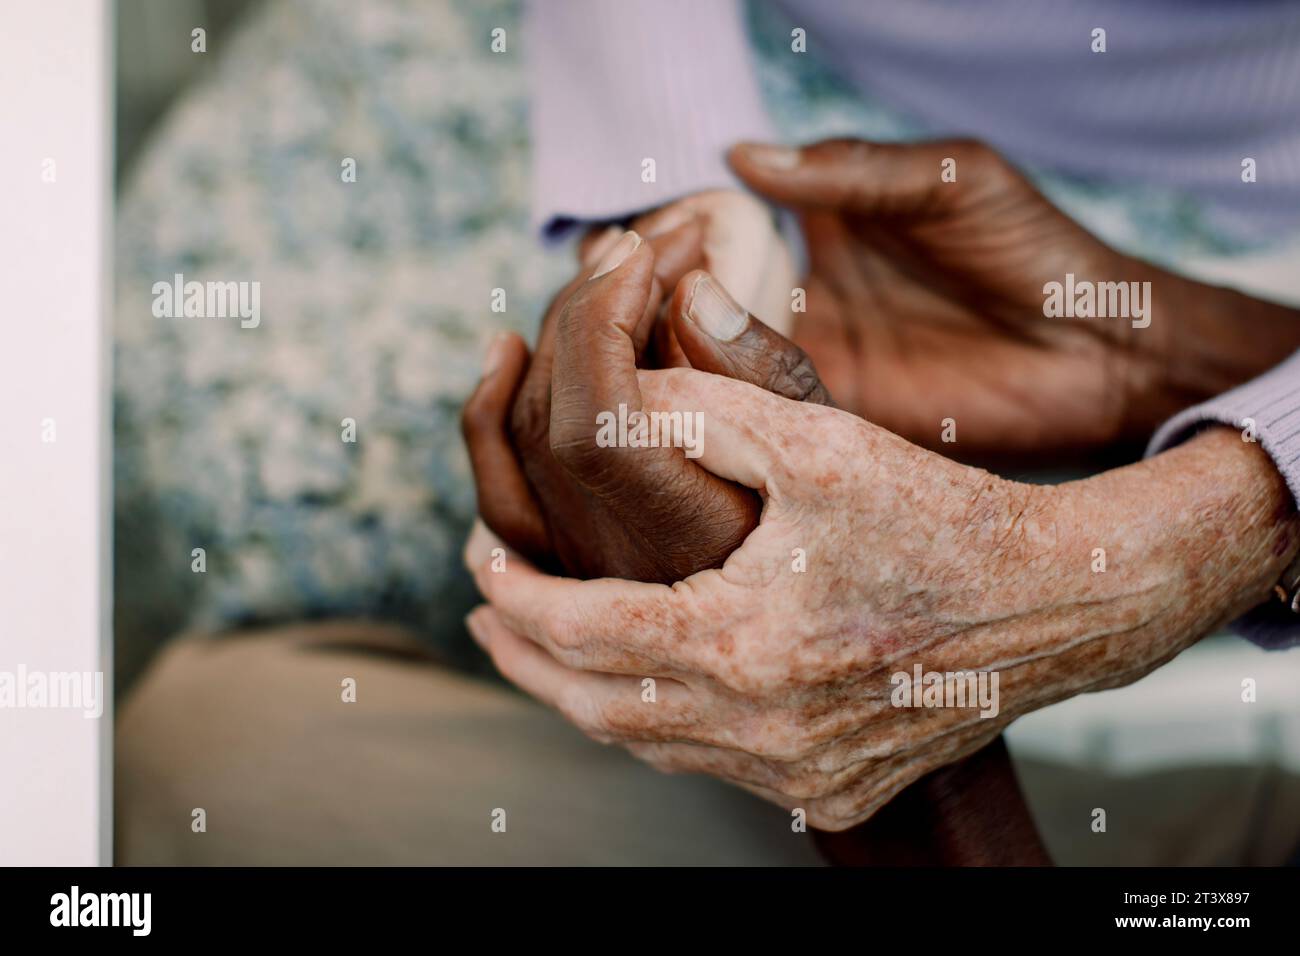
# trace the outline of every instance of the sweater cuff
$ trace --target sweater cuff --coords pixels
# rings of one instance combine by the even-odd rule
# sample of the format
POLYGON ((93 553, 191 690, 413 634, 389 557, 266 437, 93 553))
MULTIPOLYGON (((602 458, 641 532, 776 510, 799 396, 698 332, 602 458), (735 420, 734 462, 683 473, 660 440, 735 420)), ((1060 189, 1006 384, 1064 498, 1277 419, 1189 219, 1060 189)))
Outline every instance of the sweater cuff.
MULTIPOLYGON (((1267 373, 1218 397, 1179 413, 1159 428, 1147 448, 1147 458, 1180 443, 1208 425, 1221 424, 1251 435, 1271 458, 1283 477, 1294 499, 1300 503, 1300 351, 1267 373)), ((1279 602, 1270 601, 1252 610, 1231 625, 1233 631, 1267 649, 1281 649, 1300 645, 1300 617, 1279 602)))

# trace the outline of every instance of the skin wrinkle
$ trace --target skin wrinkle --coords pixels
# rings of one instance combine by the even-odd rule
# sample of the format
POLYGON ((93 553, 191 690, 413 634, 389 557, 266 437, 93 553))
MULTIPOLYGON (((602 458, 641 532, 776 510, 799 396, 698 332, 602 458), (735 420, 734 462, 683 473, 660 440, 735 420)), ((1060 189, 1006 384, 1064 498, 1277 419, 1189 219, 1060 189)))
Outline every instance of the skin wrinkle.
MULTIPOLYGON (((881 754, 866 756, 859 760, 849 757, 836 772, 837 778, 849 785, 865 764, 872 764, 876 775, 892 767, 902 767, 907 765, 909 757, 916 753, 923 745, 918 743, 897 745, 881 754)), ((956 740, 964 743, 970 739, 992 739, 1011 722, 994 720, 986 721, 976 718, 965 722, 958 723, 934 736, 924 746, 928 748, 940 743, 956 740)))
MULTIPOLYGON (((804 149, 802 180, 852 175, 852 189, 828 206, 824 199, 804 216, 819 224, 807 230, 816 285, 842 302, 835 314, 879 317, 850 327, 845 347, 864 364, 856 379, 868 390, 847 407, 928 446, 937 447, 933 424, 941 417, 936 396, 961 396, 964 378, 984 379, 963 393, 976 402, 957 403, 980 430, 966 435, 956 450, 968 454, 987 442, 999 449, 1015 442, 1030 450, 1050 451, 1052 444, 1076 445, 1076 437, 1066 428, 1038 428, 1039 417, 1023 412, 1041 406, 1044 398, 1077 408, 1062 420, 1090 429, 1081 436, 1090 444, 1105 444, 1121 431, 1120 414, 1097 414, 1116 404, 1113 369, 1128 362, 1120 336, 1133 337, 1124 322, 1044 321, 1042 283, 1070 271, 1107 280, 1158 273, 1162 290, 1174 277, 1111 251, 1058 212, 998 155, 978 144, 951 142, 895 148, 866 160, 870 170, 847 174, 844 157, 872 154, 828 144, 804 149), (963 171, 958 181, 941 185, 928 177, 919 209, 890 199, 889 185, 914 178, 914 169, 953 155, 963 171), (948 364, 958 375, 942 379, 926 370, 957 345, 970 359, 948 364), (1032 375, 1012 380, 990 373, 1021 356, 1032 375), (1099 372, 1095 385, 1071 388, 1061 385, 1099 372), (976 356, 998 347, 1006 361, 980 361, 976 356), (940 386, 923 395, 910 386, 917 378, 940 386), (1047 368, 1068 365, 1066 378, 1045 376, 1047 368), (990 416, 980 406, 986 402, 1002 406, 990 416), (852 332, 859 328, 874 335, 855 340, 852 332), (998 396, 1010 387, 1010 401, 998 396), (876 388, 888 380, 894 387, 876 388)), ((750 186, 779 200, 796 200, 800 189, 746 162, 736 161, 737 172, 750 186)), ((1159 335, 1147 335, 1143 354, 1158 354, 1159 335)), ((829 346, 814 351, 814 363, 829 346)))
MULTIPOLYGON (((813 757, 800 757, 789 759, 771 756, 766 766, 752 763, 738 765, 750 767, 748 771, 733 769, 745 783, 774 788, 798 799, 802 799, 807 795, 805 786, 790 786, 820 775, 826 790, 821 799, 840 793, 844 782, 854 779, 859 767, 866 763, 873 763, 876 776, 903 763, 914 748, 900 746, 883 758, 869 758, 838 771, 827 773, 817 768, 809 769, 808 763, 813 757)), ((986 741, 996 736, 1006 722, 990 727, 974 725, 978 733, 971 734, 972 725, 962 725, 945 730, 943 737, 959 737, 963 742, 986 741)), ((884 791, 888 794, 881 800, 882 784, 876 784, 871 792, 878 794, 876 806, 893 796, 902 785, 885 784, 884 791)), ((729 759, 735 765, 743 755, 738 753, 729 759)), ((895 783, 902 774, 896 774, 886 779, 895 783)), ((694 765, 688 764, 681 769, 687 769, 694 765)))
MULTIPOLYGON (((615 735, 657 765, 714 774, 787 806, 803 792, 812 824, 840 828, 860 821, 921 775, 975 751, 1021 714, 1078 692, 1125 684, 1173 657, 1226 616, 1263 598, 1295 549, 1297 522, 1272 462, 1229 429, 1213 429, 1150 461, 1049 489, 1017 485, 919 449, 904 438, 962 455, 1017 443, 1038 453, 1108 444, 1142 423, 1123 419, 1169 407, 1169 394, 1126 394, 1124 382, 1151 383, 1143 368, 1158 363, 1161 335, 1137 336, 1125 322, 1044 320, 1042 282, 1070 272, 1100 280, 1159 279, 1157 321, 1176 312, 1169 302, 1196 306, 1195 286, 1110 251, 1053 209, 987 150, 961 143, 962 181, 939 190, 928 174, 919 199, 904 196, 915 159, 953 146, 811 148, 782 188, 788 201, 801 178, 840 176, 845 155, 872 167, 840 195, 863 209, 827 208, 823 197, 807 288, 825 293, 826 327, 846 336, 806 343, 809 358, 855 374, 848 404, 903 438, 843 413, 781 400, 748 386, 682 369, 637 375, 645 408, 707 408, 709 441, 699 464, 722 482, 753 477, 762 520, 716 570, 676 580, 671 589, 618 592, 615 582, 564 582, 545 593, 492 581, 485 593, 518 626, 543 613, 522 601, 526 593, 562 609, 547 627, 571 626, 586 654, 621 669, 663 658, 649 676, 681 676, 659 708, 614 704, 582 715, 597 736, 615 735), (915 663, 928 670, 998 670, 1001 679, 999 716, 983 720, 976 709, 895 708, 885 690, 890 669, 915 663), (957 413, 958 445, 940 444, 937 422, 957 413), (790 551, 807 549, 808 572, 792 574, 790 551), (1107 554, 1106 573, 1092 573, 1092 553, 1100 546, 1107 554), (1021 371, 1010 380, 993 372, 1010 364, 1021 371)), ((677 540, 639 529, 610 539, 677 555, 677 540)), ((572 669, 563 678, 574 694, 608 694, 608 678, 572 669)), ((632 497, 641 510, 665 511, 674 497, 663 482, 632 497)), ((776 193, 777 185, 739 163, 736 171, 760 192, 776 193)), ((695 520, 710 521, 715 513, 688 495, 681 508, 695 520)), ((571 514, 580 498, 557 496, 543 510, 571 514)), ((610 506, 600 514, 631 521, 638 508, 610 506)), ((620 270, 647 268, 633 256, 601 282, 618 282, 620 270)), ((759 353, 742 343, 736 354, 751 362, 759 353)))
MULTIPOLYGON (((1136 678, 1183 648, 1193 627, 1177 612, 1185 605, 1170 599, 1153 604, 1163 584, 1139 578, 1131 588, 1120 566, 1110 576, 1067 570, 1068 580, 1083 578, 1089 586, 1104 582, 1105 590, 1094 594, 1073 587, 1063 595, 1061 605, 1044 610, 1015 610, 996 622, 978 622, 985 605, 977 588, 960 588, 948 595, 951 601, 966 601, 967 628, 939 643, 912 642, 912 657, 928 654, 927 666, 934 666, 934 650, 942 646, 941 657, 963 654, 962 647, 987 646, 979 640, 985 632, 1006 637, 1020 631, 1042 634, 1044 620, 1057 622, 1047 629, 1060 631, 1051 645, 1022 658, 990 657, 985 659, 1003 673, 1002 714, 990 722, 966 712, 885 712, 883 699, 859 701, 856 706, 845 700, 863 677, 854 677, 845 649, 860 650, 844 640, 857 632, 834 622, 817 622, 825 641, 820 648, 802 618, 791 618, 772 602, 756 617, 752 609, 737 617, 746 602, 742 596, 734 607, 721 607, 711 629, 732 635, 747 651, 727 657, 733 664, 713 676, 732 690, 712 706, 723 707, 730 717, 718 717, 737 731, 731 739, 758 760, 767 759, 769 770, 727 770, 743 774, 744 783, 803 791, 809 787, 830 787, 841 781, 857 781, 844 802, 850 809, 829 811, 828 822, 854 820, 852 807, 876 807, 897 780, 905 779, 904 766, 914 769, 936 766, 963 752, 963 748, 991 738, 1024 707, 1037 706, 1081 690, 1110 686, 1136 678), (793 632, 783 627, 782 642, 769 655, 760 628, 771 613, 802 624, 793 632), (1153 627, 1171 630, 1168 637, 1149 642, 1136 659, 1112 653, 1120 646, 1134 647, 1134 639, 1151 633, 1153 627), (890 728, 882 734, 868 716, 873 712, 888 714, 890 728), (1110 672, 1097 674, 1082 666, 1109 663, 1110 672), (1039 674, 1031 683, 1015 679, 1015 672, 1039 674), (1050 675, 1050 692, 1034 688, 1050 675)), ((1008 564, 992 570, 984 543, 953 537, 952 543, 980 556, 967 566, 978 580, 1003 581, 1003 592, 1014 596, 1022 593, 1025 565, 1003 534, 1002 560, 1008 564)), ((980 474, 977 503, 1018 530, 1011 540, 1022 542, 1026 514, 1020 499, 999 500, 997 483, 980 474)), ((1241 530, 1238 510, 1214 506, 1204 498, 1183 509, 1183 522, 1196 535, 1205 521, 1226 516, 1241 530)), ((822 537, 829 554, 836 554, 841 540, 888 539, 889 524, 876 524, 867 537, 849 529, 822 537)), ((1087 554, 1060 521, 1047 523, 1061 551, 1087 554)), ((1096 487, 1085 482, 1060 487, 1070 500, 1089 500, 1096 487)), ((1218 461, 1224 450, 1215 446, 1207 456, 1203 439, 1180 456, 1218 461)), ((801 599, 804 588, 819 592, 826 582, 798 577, 799 586, 780 600, 801 599)), ((1258 541, 1248 542, 1240 551, 1269 553, 1276 534, 1272 529, 1258 541)), ((687 619, 712 607, 691 585, 687 619)), ((1181 549, 1167 542, 1156 546, 1156 554, 1176 558, 1181 549)), ((670 734, 675 740, 693 729, 673 719, 670 734)), ((1127 514, 1114 515, 1117 527, 1129 527, 1131 535, 1144 531, 1127 523, 1127 514)), ((1043 565, 1037 541, 1030 564, 1043 565)), ((1132 475, 1156 466, 1153 462, 1131 468, 1132 475)), ((1217 550, 1223 552, 1223 534, 1211 538, 1217 550)), ((824 593, 818 603, 835 614, 824 593)), ((802 493, 819 499, 822 494, 811 487, 802 493)), ((914 552, 910 560, 922 560, 924 549, 914 552)), ((1099 533, 1094 519, 1087 529, 1091 534, 1099 533)), ((712 735, 716 744, 728 739, 723 735, 712 735)), ((768 540, 787 542, 785 533, 768 540)), ((871 671, 884 676, 880 662, 871 671)), ((963 567, 958 557, 948 567, 963 567)))

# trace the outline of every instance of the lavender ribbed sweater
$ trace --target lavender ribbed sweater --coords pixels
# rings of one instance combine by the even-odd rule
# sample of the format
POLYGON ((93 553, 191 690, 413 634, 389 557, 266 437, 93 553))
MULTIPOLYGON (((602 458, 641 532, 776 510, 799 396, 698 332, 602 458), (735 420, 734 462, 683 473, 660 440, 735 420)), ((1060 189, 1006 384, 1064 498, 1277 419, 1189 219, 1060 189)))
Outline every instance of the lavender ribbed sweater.
MULTIPOLYGON (((1300 351, 1266 374, 1207 402, 1185 410, 1161 425, 1146 450, 1149 457, 1177 444, 1208 424, 1221 424, 1245 431, 1250 418, 1257 441, 1278 467, 1295 499, 1300 502, 1300 351)), ((1260 646, 1279 649, 1300 644, 1300 625, 1295 614, 1276 602, 1271 602, 1249 613, 1235 624, 1233 628, 1260 646)))
MULTIPOLYGON (((1019 164, 1079 176, 1180 190, 1209 208, 1219 229, 1247 240, 1293 233, 1300 204, 1300 4, 1290 0, 979 0, 761 0, 779 7, 791 24, 805 31, 807 52, 838 71, 851 85, 905 112, 935 135, 972 135, 988 141, 1019 164), (1240 177, 1242 157, 1256 159, 1258 180, 1244 189, 1240 177), (1105 29, 1106 53, 1092 52, 1095 29, 1105 29)), ((734 184, 721 152, 737 140, 772 136, 748 49, 739 0, 533 0, 526 7, 525 41, 532 79, 536 222, 557 232, 565 221, 615 218, 701 188, 734 184), (641 162, 654 157, 658 182, 641 182, 641 162)))
MULTIPOLYGON (((1258 239, 1284 235, 1300 226, 1300 3, 1277 0, 1232 3, 1207 0, 985 0, 979 4, 921 0, 774 0, 806 34, 808 49, 837 68, 849 81, 915 116, 937 135, 975 135, 991 143, 1019 163, 1081 176, 1174 188, 1196 198, 1228 234, 1258 239), (1259 180, 1242 189, 1241 160, 1255 158, 1259 180), (1093 29, 1106 29, 1106 53, 1091 52, 1093 29)), ((526 9, 526 40, 533 84, 534 224, 548 239, 562 236, 578 223, 620 218, 702 189, 738 186, 722 159, 726 148, 739 140, 771 140, 774 135, 755 80, 739 0, 533 0, 526 9), (654 181, 644 181, 644 160, 655 160, 654 181)), ((1251 417, 1260 441, 1300 501, 1300 352, 1260 378, 1175 417, 1156 433, 1147 452, 1155 455, 1211 421, 1238 427, 1251 417)), ((1264 647, 1300 644, 1300 622, 1278 605, 1267 605, 1239 621, 1239 629, 1264 647)))

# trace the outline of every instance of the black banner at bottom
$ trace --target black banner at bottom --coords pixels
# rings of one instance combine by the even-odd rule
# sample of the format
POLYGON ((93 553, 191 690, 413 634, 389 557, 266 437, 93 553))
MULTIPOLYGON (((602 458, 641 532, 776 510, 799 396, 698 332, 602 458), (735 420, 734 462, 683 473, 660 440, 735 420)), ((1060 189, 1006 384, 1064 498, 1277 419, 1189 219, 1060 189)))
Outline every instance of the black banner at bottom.
POLYGON ((572 932, 588 940, 606 928, 620 939, 631 933, 661 940, 664 931, 737 943, 751 938, 767 941, 784 927, 822 939, 846 933, 859 942, 944 940, 949 933, 972 934, 972 940, 1028 941, 1093 938, 1185 939, 1193 934, 1227 943, 1259 931, 1276 934, 1295 924, 1300 871, 1293 869, 811 869, 807 870, 657 869, 171 869, 36 869, 0 870, 0 916, 7 941, 74 935, 82 942, 121 940, 304 942, 433 939, 433 933, 486 931, 493 942, 514 929, 532 935, 572 932))

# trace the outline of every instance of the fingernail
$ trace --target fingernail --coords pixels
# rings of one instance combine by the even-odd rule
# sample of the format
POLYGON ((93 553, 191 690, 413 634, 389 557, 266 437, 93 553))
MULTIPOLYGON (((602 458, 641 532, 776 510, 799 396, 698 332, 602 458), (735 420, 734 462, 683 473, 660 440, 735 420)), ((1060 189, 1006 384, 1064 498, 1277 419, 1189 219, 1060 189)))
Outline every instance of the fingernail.
POLYGON ((592 243, 582 261, 583 267, 589 267, 594 263, 599 262, 603 257, 613 246, 624 231, 621 227, 611 225, 604 230, 592 243))
POLYGON ((591 278, 598 278, 614 270, 633 252, 638 248, 642 241, 640 236, 634 231, 628 230, 600 261, 591 278))
POLYGON ((748 314, 732 298, 722 285, 705 272, 696 277, 686 315, 708 335, 719 341, 731 341, 743 331, 748 323, 748 314))
POLYGON ((745 157, 753 163, 770 168, 786 170, 793 168, 799 164, 801 156, 800 150, 790 147, 766 144, 746 143, 739 146, 745 157))
POLYGON ((486 378, 493 374, 501 365, 505 356, 505 346, 508 335, 504 332, 496 332, 490 340, 485 352, 482 369, 482 377, 486 378))

